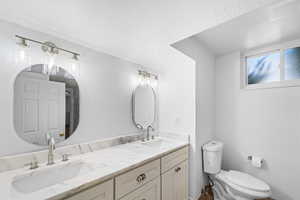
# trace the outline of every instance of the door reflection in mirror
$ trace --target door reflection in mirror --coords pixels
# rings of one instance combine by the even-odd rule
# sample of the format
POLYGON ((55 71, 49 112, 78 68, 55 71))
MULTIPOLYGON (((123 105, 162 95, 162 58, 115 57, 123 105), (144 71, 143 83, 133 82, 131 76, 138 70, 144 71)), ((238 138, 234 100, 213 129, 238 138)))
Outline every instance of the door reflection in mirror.
POLYGON ((30 143, 40 145, 47 145, 47 135, 52 135, 56 143, 64 141, 74 133, 79 123, 79 88, 77 82, 73 76, 61 67, 57 67, 56 74, 47 74, 44 69, 44 65, 38 64, 26 68, 17 75, 14 86, 14 123, 15 129, 19 137, 30 143))

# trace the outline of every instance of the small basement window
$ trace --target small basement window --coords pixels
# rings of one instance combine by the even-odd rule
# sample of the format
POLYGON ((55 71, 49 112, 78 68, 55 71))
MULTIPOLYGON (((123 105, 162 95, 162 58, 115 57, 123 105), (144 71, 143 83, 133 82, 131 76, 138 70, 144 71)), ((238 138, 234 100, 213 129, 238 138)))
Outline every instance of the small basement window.
POLYGON ((274 51, 276 52, 271 52, 261 55, 246 57, 247 74, 248 78, 248 85, 251 84, 267 83, 276 81, 280 81, 280 51, 274 51))
POLYGON ((300 86, 300 41, 297 45, 293 44, 285 45, 281 45, 281 47, 273 48, 269 48, 269 50, 261 52, 253 52, 249 54, 243 56, 244 76, 244 88, 250 89, 265 88, 279 87, 300 86))
POLYGON ((296 48, 291 48, 284 50, 284 59, 285 63, 284 68, 284 75, 285 80, 295 80, 300 79, 300 47, 294 47, 296 48))

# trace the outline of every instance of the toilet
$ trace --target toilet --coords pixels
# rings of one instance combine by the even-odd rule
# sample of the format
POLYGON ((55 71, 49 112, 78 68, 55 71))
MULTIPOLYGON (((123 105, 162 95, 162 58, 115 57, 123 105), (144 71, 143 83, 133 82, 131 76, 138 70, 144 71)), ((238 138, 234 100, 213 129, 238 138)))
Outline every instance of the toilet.
POLYGON ((216 141, 211 141, 204 145, 203 146, 203 160, 204 172, 208 174, 210 179, 213 184, 213 189, 215 200, 251 200, 267 198, 271 196, 271 190, 268 184, 267 184, 261 180, 250 175, 239 171, 232 170, 226 171, 221 169, 221 165, 223 150, 223 143, 216 141))

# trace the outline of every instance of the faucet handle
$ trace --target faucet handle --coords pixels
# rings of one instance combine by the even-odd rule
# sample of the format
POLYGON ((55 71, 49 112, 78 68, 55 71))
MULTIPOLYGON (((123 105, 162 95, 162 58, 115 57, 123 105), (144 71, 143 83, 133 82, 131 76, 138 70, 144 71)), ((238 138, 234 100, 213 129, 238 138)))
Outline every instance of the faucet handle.
POLYGON ((149 124, 148 129, 151 129, 152 131, 156 131, 155 130, 151 124, 150 126, 149 124))
POLYGON ((62 161, 64 162, 69 160, 69 156, 73 155, 71 154, 63 154, 62 157, 62 161))
POLYGON ((30 169, 31 170, 35 169, 39 167, 38 161, 36 160, 35 160, 31 161, 31 162, 24 165, 25 166, 30 166, 29 170, 30 169))
POLYGON ((143 130, 143 126, 139 124, 136 124, 136 127, 139 129, 143 130))

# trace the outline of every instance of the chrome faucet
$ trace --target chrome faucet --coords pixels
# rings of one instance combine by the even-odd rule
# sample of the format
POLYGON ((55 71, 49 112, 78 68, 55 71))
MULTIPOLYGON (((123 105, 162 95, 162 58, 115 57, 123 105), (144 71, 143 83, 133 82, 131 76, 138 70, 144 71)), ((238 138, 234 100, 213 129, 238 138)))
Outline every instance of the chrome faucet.
POLYGON ((147 140, 150 140, 150 128, 153 132, 154 130, 154 129, 150 124, 147 128, 147 140))
POLYGON ((55 141, 53 135, 48 134, 47 136, 48 148, 49 149, 48 156, 48 161, 47 165, 53 165, 54 163, 54 155, 55 145, 55 141))

